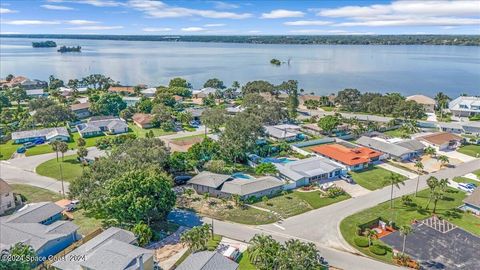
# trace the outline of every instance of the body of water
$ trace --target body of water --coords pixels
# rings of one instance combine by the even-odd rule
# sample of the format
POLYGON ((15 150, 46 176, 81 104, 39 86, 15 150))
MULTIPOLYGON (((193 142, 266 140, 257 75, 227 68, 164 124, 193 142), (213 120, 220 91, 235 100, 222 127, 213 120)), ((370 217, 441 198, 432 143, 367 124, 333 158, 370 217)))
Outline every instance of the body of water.
POLYGON ((276 84, 289 79, 298 80, 299 84, 307 93, 328 94, 346 88, 356 88, 362 91, 397 92, 407 95, 419 93, 432 96, 440 90, 453 97, 463 93, 480 95, 480 47, 446 46, 374 46, 352 45, 275 45, 212 43, 185 43, 138 41, 81 40, 62 39, 56 40, 58 46, 82 46, 82 53, 57 53, 57 48, 32 48, 31 43, 42 39, 10 38, 0 38, 0 76, 4 77, 9 74, 23 75, 33 79, 47 80, 50 74, 67 81, 72 78, 81 78, 89 74, 98 73, 104 74, 125 85, 146 84, 150 86, 165 84, 173 77, 182 77, 191 82, 194 88, 200 88, 207 79, 217 77, 229 85, 236 79, 242 84, 252 80, 266 80, 276 84), (276 58, 286 63, 279 66, 270 65, 271 58, 276 58))

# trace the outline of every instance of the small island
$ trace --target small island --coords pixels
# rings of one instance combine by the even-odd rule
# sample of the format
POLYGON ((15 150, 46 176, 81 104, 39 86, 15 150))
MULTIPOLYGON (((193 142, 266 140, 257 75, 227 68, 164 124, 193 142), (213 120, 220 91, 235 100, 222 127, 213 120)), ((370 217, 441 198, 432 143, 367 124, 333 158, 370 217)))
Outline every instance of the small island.
POLYGON ((61 53, 72 52, 81 52, 81 46, 75 46, 77 47, 73 46, 74 47, 61 46, 57 51, 61 53))
POLYGON ((279 66, 281 65, 281 61, 277 59, 274 58, 270 60, 270 63, 274 65, 279 66))
POLYGON ((53 47, 57 47, 57 45, 54 41, 48 40, 49 41, 37 42, 32 42, 32 47, 36 48, 53 47))

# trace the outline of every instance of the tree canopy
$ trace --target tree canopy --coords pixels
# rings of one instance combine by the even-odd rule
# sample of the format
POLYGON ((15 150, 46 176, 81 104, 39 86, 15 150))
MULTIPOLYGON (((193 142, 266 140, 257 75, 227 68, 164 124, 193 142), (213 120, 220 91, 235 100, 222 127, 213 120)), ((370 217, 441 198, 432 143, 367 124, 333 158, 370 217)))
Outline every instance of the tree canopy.
POLYGON ((121 96, 115 93, 106 93, 99 97, 98 101, 97 101, 93 103, 92 107, 92 111, 97 114, 106 115, 114 115, 118 116, 120 112, 121 111, 127 107, 126 103, 123 100, 121 96))

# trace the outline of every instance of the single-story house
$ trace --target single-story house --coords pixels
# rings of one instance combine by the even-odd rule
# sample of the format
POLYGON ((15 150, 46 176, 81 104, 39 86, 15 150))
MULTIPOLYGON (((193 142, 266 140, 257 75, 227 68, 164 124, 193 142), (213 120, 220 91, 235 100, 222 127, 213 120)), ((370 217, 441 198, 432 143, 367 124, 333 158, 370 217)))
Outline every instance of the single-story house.
POLYGON ((465 211, 469 211, 477 215, 480 215, 480 188, 476 188, 468 197, 463 200, 464 204, 462 208, 465 211))
POLYGON ((63 96, 72 96, 75 91, 79 93, 86 93, 88 90, 88 88, 84 87, 80 87, 75 89, 66 87, 60 87, 59 90, 63 96))
POLYGON ((124 96, 126 97, 122 97, 122 100, 126 103, 127 107, 135 106, 141 99, 140 97, 132 97, 124 96))
POLYGON ((28 244, 33 247, 38 257, 47 257, 58 253, 82 237, 77 232, 79 227, 70 221, 61 220, 63 208, 51 202, 42 202, 40 203, 28 204, 13 214, 8 216, 4 216, 0 217, 0 250, 8 249, 15 244, 20 242, 28 244))
POLYGON ((459 97, 449 102, 449 109, 455 117, 468 117, 478 115, 480 114, 480 97, 468 96, 459 96, 459 97))
POLYGON ((157 89, 153 87, 151 88, 144 89, 140 91, 145 97, 149 97, 150 98, 155 97, 157 89))
POLYGON ((207 87, 199 90, 193 90, 192 93, 192 98, 196 98, 201 99, 208 97, 211 94, 215 94, 217 91, 217 89, 211 87, 207 87))
POLYGON ((6 182, 2 179, 0 177, 0 215, 1 215, 10 210, 15 208, 15 196, 14 196, 12 187, 6 182))
POLYGON ((182 263, 175 268, 177 270, 221 270, 238 270, 239 264, 235 262, 224 256, 216 251, 201 251, 193 253, 186 258, 182 263))
POLYGON ((270 139, 277 141, 294 141, 301 137, 303 134, 301 131, 301 127, 297 125, 285 124, 281 124, 283 125, 265 126, 264 126, 266 133, 270 139))
POLYGON ((89 137, 101 135, 105 133, 112 134, 119 134, 128 132, 128 125, 123 119, 116 117, 111 117, 105 116, 107 117, 93 117, 86 123, 82 123, 76 126, 77 129, 81 137, 89 137))
POLYGON ((51 142, 56 141, 70 141, 70 136, 67 129, 64 127, 57 127, 55 128, 48 128, 36 130, 23 131, 13 132, 12 135, 12 140, 17 144, 28 142, 32 142, 36 140, 40 139, 51 142))
POLYGON ((153 123, 154 117, 152 114, 136 113, 132 116, 132 118, 133 122, 139 127, 144 129, 153 127, 153 123))
POLYGON ((43 91, 45 90, 41 88, 39 89, 34 89, 26 90, 26 95, 29 97, 36 98, 41 97, 49 95, 43 91))
POLYGON ((244 179, 242 178, 235 178, 235 176, 212 173, 207 171, 203 171, 188 181, 188 184, 200 194, 208 193, 212 196, 217 197, 229 197, 234 194, 238 195, 242 198, 270 196, 275 194, 283 190, 284 182, 275 177, 269 176, 257 178, 244 179))
POLYGON ((406 99, 406 101, 413 101, 417 103, 418 104, 422 105, 422 106, 425 110, 425 112, 430 113, 434 113, 435 111, 435 109, 436 101, 433 99, 424 95, 411 95, 413 96, 408 96, 406 99))
POLYGON ((193 120, 199 121, 202 114, 205 109, 206 108, 191 107, 186 109, 185 110, 185 111, 191 113, 193 120))
POLYGON ((108 90, 109 92, 123 94, 135 94, 135 88, 132 86, 110 86, 108 90))
POLYGON ((459 147, 464 139, 460 136, 451 133, 443 132, 438 132, 436 133, 435 133, 419 137, 417 139, 427 144, 428 145, 433 147, 441 151, 451 149, 455 149, 459 147))
POLYGON ((415 139, 406 139, 408 140, 404 140, 397 142, 395 142, 396 145, 409 149, 416 152, 415 153, 419 156, 423 154, 424 150, 426 147, 423 143, 415 139))
POLYGON ((114 270, 122 269, 127 270, 154 270, 154 251, 146 249, 136 246, 137 241, 135 235, 129 231, 114 227, 111 227, 106 230, 72 251, 65 257, 65 260, 60 260, 53 263, 55 269, 67 270, 76 269, 91 269, 114 270), (73 258, 83 258, 76 260, 73 258))
POLYGON ((437 125, 439 129, 443 132, 453 133, 460 134, 480 134, 480 122, 476 121, 471 121, 467 122, 439 122, 437 125))
POLYGON ((70 107, 71 110, 75 115, 79 119, 88 117, 91 115, 90 108, 90 103, 88 102, 84 103, 82 103, 72 104, 70 107))
POLYGON ((286 163, 274 163, 278 170, 280 178, 290 181, 295 182, 295 187, 299 187, 307 185, 313 182, 327 182, 341 175, 341 174, 344 169, 341 165, 322 157, 313 157, 295 161, 291 161, 286 163))
POLYGON ((417 155, 416 151, 410 149, 393 143, 387 142, 378 138, 373 138, 362 136, 356 142, 361 145, 385 153, 389 157, 393 159, 402 161, 410 159, 417 155))
POLYGON ((360 147, 350 148, 340 144, 327 144, 323 145, 317 146, 310 148, 313 152, 329 159, 333 160, 346 166, 347 170, 361 170, 368 167, 372 163, 378 161, 383 154, 379 152, 366 147, 360 147))

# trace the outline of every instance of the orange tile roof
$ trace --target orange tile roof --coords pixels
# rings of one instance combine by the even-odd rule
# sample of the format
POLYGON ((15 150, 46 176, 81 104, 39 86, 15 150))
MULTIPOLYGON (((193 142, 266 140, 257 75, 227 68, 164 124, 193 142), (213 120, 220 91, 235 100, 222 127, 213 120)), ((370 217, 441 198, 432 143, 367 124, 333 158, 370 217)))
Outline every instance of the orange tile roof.
POLYGON ((338 144, 330 144, 326 145, 317 146, 310 149, 316 153, 317 153, 335 160, 341 163, 345 164, 349 166, 354 166, 356 165, 370 162, 371 159, 381 156, 381 153, 366 147, 348 148, 342 145, 338 144))
POLYGON ((134 87, 130 86, 112 86, 107 90, 110 92, 122 92, 135 93, 134 87))
POLYGON ((423 140, 435 145, 441 145, 445 143, 447 143, 451 141, 461 141, 462 139, 463 138, 457 135, 445 132, 438 132, 432 134, 420 137, 419 139, 423 140))
POLYGON ((137 113, 135 113, 132 118, 133 121, 141 125, 150 124, 153 120, 153 115, 149 114, 137 113))

